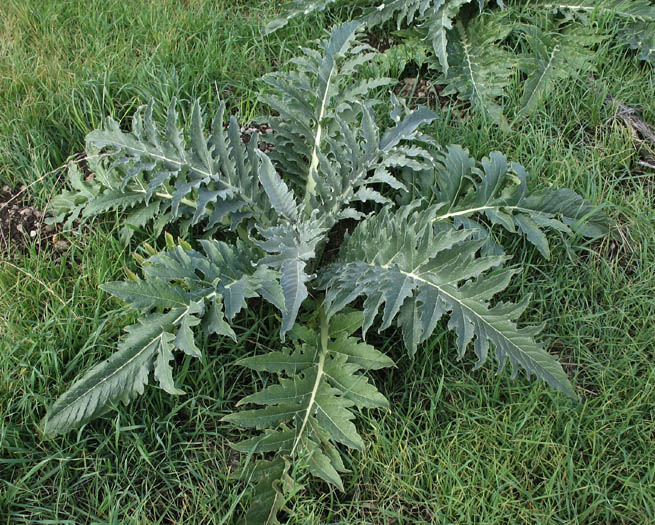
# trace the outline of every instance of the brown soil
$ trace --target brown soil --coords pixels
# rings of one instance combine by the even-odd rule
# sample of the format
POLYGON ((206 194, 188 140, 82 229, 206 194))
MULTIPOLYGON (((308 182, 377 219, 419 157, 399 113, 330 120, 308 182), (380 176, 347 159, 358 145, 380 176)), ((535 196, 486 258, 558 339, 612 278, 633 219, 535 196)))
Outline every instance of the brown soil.
POLYGON ((394 41, 388 34, 375 32, 377 33, 368 33, 363 41, 366 43, 378 51, 378 52, 383 53, 387 50, 393 45, 394 41))
POLYGON ((416 77, 406 77, 399 82, 394 90, 395 94, 406 99, 407 103, 410 107, 417 105, 421 105, 426 106, 432 109, 436 109, 440 107, 455 106, 454 113, 461 117, 466 105, 451 96, 445 96, 441 94, 443 87, 439 85, 430 83, 428 80, 421 78, 417 81, 416 77))
POLYGON ((266 124, 251 123, 249 126, 241 128, 241 139, 244 144, 249 144, 251 138, 254 133, 258 133, 258 148, 265 153, 269 153, 274 149, 272 145, 264 141, 265 136, 273 130, 266 124))
POLYGON ((45 216, 44 212, 30 205, 25 199, 25 186, 16 191, 7 186, 0 188, 0 259, 11 260, 21 253, 27 251, 33 244, 38 252, 44 249, 51 249, 56 253, 64 251, 68 246, 67 242, 58 238, 57 228, 44 223, 45 216))

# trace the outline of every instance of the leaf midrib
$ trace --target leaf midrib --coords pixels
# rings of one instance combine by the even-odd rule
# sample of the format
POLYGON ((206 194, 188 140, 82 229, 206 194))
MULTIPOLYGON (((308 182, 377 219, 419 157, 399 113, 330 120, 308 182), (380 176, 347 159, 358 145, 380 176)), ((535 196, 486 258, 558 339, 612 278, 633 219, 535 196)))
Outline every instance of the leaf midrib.
POLYGON ((326 81, 320 109, 317 119, 317 130, 312 148, 311 161, 308 173, 308 177, 306 185, 304 200, 308 211, 311 198, 315 192, 316 182, 314 178, 314 172, 317 172, 318 162, 318 156, 317 151, 321 143, 323 123, 322 123, 325 113, 329 96, 329 89, 332 79, 333 74, 336 69, 336 59, 333 57, 333 63, 326 81))
MULTIPOLYGON (((84 392, 59 410, 58 413, 60 414, 66 411, 81 399, 85 398, 88 394, 105 383, 110 379, 114 377, 135 360, 146 352, 147 349, 151 347, 156 341, 161 339, 166 332, 166 328, 162 328, 161 332, 149 342, 131 358, 110 374, 106 376, 101 380, 90 387, 84 392)), ((170 324, 176 325, 183 317, 189 313, 190 309, 190 304, 181 315, 170 324)), ((208 297, 215 295, 213 291, 208 297)))
MULTIPOLYGON (((435 217, 432 222, 444 220, 452 217, 473 214, 481 211, 492 210, 499 210, 501 209, 515 211, 532 215, 539 215, 547 218, 551 218, 556 215, 556 214, 512 205, 496 205, 492 206, 484 206, 459 210, 435 217)), ((575 217, 571 217, 561 214, 562 216, 572 220, 576 219, 575 217)))
MULTIPOLYGON (((139 148, 132 144, 112 138, 106 141, 109 144, 118 146, 144 155, 148 155, 158 160, 177 165, 181 169, 187 164, 196 172, 211 180, 213 175, 212 173, 200 168, 196 165, 167 157, 155 150, 155 152, 147 148, 139 148)), ((251 208, 254 212, 256 209, 254 203, 241 189, 221 179, 219 182, 227 188, 241 197, 251 208)), ((181 199, 183 203, 196 209, 196 204, 186 199, 181 199)), ((156 192, 155 195, 163 198, 172 199, 172 195, 156 192)), ((146 193, 146 191, 141 189, 136 189, 135 192, 140 193, 146 193)))
POLYGON ((371 268, 376 269, 383 268, 389 271, 396 271, 402 275, 410 278, 436 289, 441 293, 449 297, 474 317, 490 328, 530 361, 533 370, 541 369, 544 376, 549 376, 556 383, 560 383, 551 374, 541 367, 535 366, 535 362, 533 358, 519 346, 510 339, 488 321, 455 295, 446 291, 442 286, 449 286, 449 284, 443 285, 437 285, 432 282, 422 278, 420 275, 413 272, 408 272, 403 270, 398 267, 392 268, 384 268, 384 267, 367 263, 371 268))
POLYGON ((550 54, 549 59, 536 82, 528 97, 528 99, 523 105, 521 112, 528 112, 531 105, 538 97, 537 93, 539 92, 543 80, 552 67, 556 55, 560 49, 560 45, 555 45, 552 50, 550 54))

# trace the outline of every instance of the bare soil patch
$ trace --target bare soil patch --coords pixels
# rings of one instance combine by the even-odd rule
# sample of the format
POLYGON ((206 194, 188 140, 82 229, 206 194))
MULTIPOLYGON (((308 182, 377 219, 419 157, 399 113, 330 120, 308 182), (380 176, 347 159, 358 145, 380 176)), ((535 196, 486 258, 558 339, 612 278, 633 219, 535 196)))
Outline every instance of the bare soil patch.
POLYGON ((0 259, 12 260, 18 255, 27 251, 33 244, 38 252, 44 249, 52 250, 57 259, 58 253, 64 251, 68 246, 67 242, 58 238, 57 227, 45 224, 45 213, 32 205, 27 201, 24 187, 16 190, 4 185, 0 190, 0 259))
POLYGON ((418 79, 415 77, 406 77, 399 82, 394 91, 396 95, 405 98, 410 106, 421 105, 434 109, 451 105, 456 105, 458 101, 452 97, 441 95, 443 87, 432 83, 423 78, 418 79))
POLYGON ((363 41, 375 49, 380 53, 384 53, 386 51, 394 44, 394 40, 388 33, 376 31, 377 32, 368 32, 363 41))
POLYGON ((272 129, 266 123, 260 123, 252 122, 247 126, 243 126, 240 131, 241 135, 241 139, 244 144, 248 145, 252 137, 256 133, 258 136, 258 149, 265 153, 269 153, 274 150, 274 146, 271 144, 265 141, 266 135, 272 132, 272 129))

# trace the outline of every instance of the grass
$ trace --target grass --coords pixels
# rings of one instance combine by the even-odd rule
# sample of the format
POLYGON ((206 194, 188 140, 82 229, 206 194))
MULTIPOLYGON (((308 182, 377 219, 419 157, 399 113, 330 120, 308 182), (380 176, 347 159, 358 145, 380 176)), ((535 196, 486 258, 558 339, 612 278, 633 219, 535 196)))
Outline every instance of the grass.
MULTIPOLYGON (((397 361, 397 369, 376 375, 375 382, 392 403, 391 412, 365 412, 358 423, 368 449, 351 457, 343 495, 314 480, 292 505, 290 523, 401 523, 655 523, 655 289, 655 173, 635 171, 638 145, 605 102, 606 93, 641 111, 645 120, 655 124, 655 77, 613 41, 600 46, 594 84, 583 78, 564 81, 535 117, 515 122, 511 133, 502 133, 475 114, 463 121, 447 108, 432 132, 441 143, 462 143, 478 156, 498 149, 529 168, 535 185, 570 186, 606 209, 616 225, 610 238, 593 243, 566 243, 553 236, 551 262, 545 262, 531 247, 518 242, 511 251, 527 269, 513 283, 514 294, 533 293, 532 307, 524 319, 546 322, 545 339, 570 372, 583 401, 575 403, 537 383, 495 375, 491 364, 474 373, 472 357, 455 362, 452 335, 437 336, 411 361, 404 356, 393 331, 371 338, 397 361)), ((230 365, 236 357, 276 342, 277 321, 264 311, 242 315, 239 344, 208 341, 206 363, 183 361, 175 379, 190 395, 173 398, 152 387, 136 402, 61 438, 43 438, 37 427, 46 409, 79 373, 111 353, 119 332, 131 319, 97 285, 122 276, 124 264, 131 264, 112 217, 66 235, 71 245, 58 267, 47 251, 28 250, 18 261, 0 261, 0 519, 1 523, 233 523, 245 502, 242 486, 228 478, 236 458, 227 445, 238 433, 219 420, 250 387, 251 378, 230 365)), ((271 1, 108 1, 100 8, 95 1, 6 0, 0 9, 0 184, 29 186, 28 197, 42 207, 62 186, 58 169, 70 155, 83 149, 83 138, 108 113, 120 119, 151 96, 163 107, 174 96, 214 105, 220 95, 245 122, 257 113, 257 77, 281 66, 303 45, 318 37, 327 21, 322 18, 299 19, 271 38, 262 38, 259 30, 275 9, 271 1)), ((509 116, 515 112, 522 88, 518 79, 506 105, 509 116)))

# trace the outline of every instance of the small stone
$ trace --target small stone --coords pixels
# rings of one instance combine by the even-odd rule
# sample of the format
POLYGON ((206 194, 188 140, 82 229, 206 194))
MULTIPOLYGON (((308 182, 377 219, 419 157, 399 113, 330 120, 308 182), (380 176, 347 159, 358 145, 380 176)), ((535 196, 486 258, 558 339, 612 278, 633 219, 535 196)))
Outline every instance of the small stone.
POLYGON ((54 246, 57 251, 64 251, 68 248, 69 244, 68 242, 61 240, 60 240, 56 242, 54 246))
POLYGON ((17 226, 17 230, 22 233, 25 233, 25 231, 22 224, 18 224, 17 226))
POLYGON ((32 230, 31 232, 30 230, 30 236, 31 238, 35 238, 37 234, 37 231, 36 230, 32 230))

